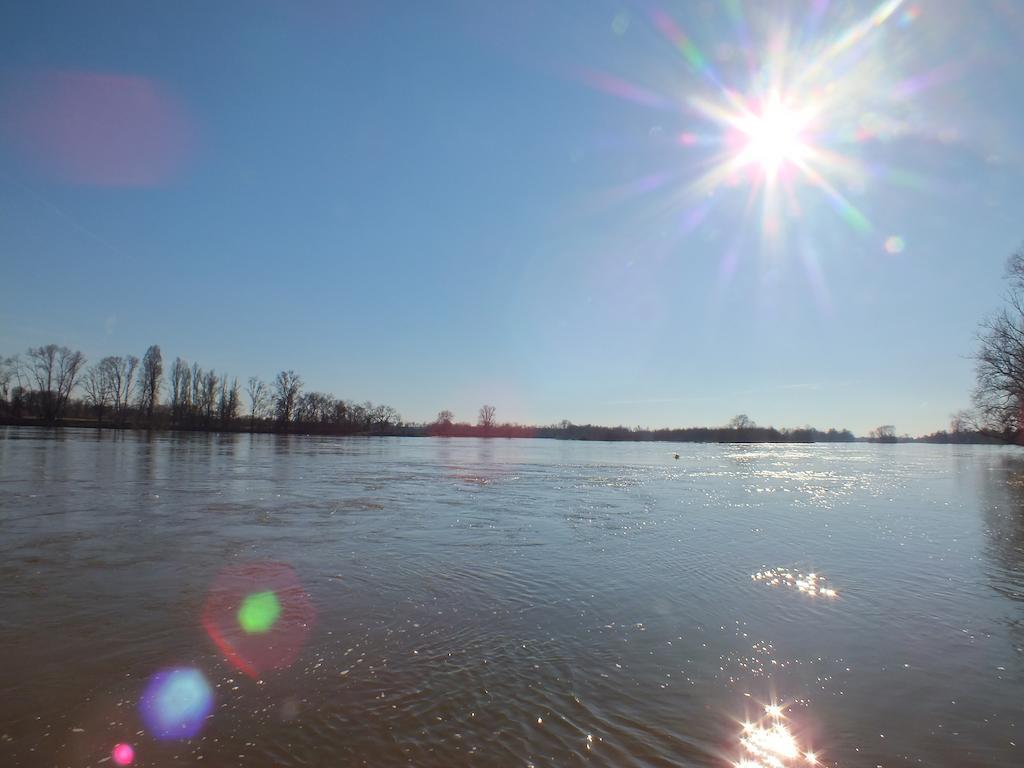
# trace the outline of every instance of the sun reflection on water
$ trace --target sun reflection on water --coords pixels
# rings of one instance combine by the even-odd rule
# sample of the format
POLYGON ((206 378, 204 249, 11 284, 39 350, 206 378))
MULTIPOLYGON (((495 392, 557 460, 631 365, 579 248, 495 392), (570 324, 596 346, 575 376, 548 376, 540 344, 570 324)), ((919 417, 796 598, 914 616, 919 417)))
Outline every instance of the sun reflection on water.
POLYGON ((764 569, 750 576, 753 581, 761 582, 773 587, 778 586, 794 588, 798 591, 812 597, 836 598, 838 593, 834 588, 824 586, 825 577, 817 573, 804 573, 783 568, 764 569))
POLYGON ((757 722, 743 721, 739 739, 741 758, 733 764, 738 768, 792 768, 798 766, 820 765, 820 759, 816 752, 802 746, 785 720, 784 707, 774 704, 765 706, 765 716, 757 722))

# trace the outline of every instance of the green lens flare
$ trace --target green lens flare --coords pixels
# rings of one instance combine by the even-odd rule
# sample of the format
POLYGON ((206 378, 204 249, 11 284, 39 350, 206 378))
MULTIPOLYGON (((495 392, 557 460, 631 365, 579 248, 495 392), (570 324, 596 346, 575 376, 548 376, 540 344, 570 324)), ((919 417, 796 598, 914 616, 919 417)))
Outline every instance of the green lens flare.
POLYGON ((276 622, 280 614, 280 604, 274 591, 266 591, 248 595, 243 601, 238 612, 238 621, 243 630, 249 634, 255 634, 264 633, 271 629, 276 622))

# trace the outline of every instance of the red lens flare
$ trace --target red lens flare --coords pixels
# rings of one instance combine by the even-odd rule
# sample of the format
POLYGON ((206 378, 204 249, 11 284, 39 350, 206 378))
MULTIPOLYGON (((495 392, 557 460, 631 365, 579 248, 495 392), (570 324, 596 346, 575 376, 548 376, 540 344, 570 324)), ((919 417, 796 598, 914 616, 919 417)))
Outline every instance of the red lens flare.
POLYGON ((284 563, 258 562, 228 567, 220 573, 211 588, 204 608, 202 622, 205 630, 227 660, 243 673, 256 678, 269 671, 287 668, 296 660, 310 633, 315 617, 315 608, 292 567, 284 563))

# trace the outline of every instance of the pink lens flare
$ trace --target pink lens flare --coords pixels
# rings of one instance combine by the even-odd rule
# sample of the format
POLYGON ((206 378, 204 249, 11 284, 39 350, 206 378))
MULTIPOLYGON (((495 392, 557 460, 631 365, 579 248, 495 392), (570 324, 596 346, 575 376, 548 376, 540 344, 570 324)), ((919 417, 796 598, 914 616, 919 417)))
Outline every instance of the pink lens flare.
POLYGON ((135 75, 72 71, 41 71, 22 76, 4 96, 0 117, 4 135, 30 169, 44 177, 66 184, 108 187, 144 187, 167 183, 179 172, 192 146, 192 125, 182 105, 156 80, 135 75))
POLYGON ((129 766, 134 762, 135 754, 134 749, 130 744, 124 743, 118 743, 113 749, 111 753, 111 758, 116 765, 121 766, 129 766))

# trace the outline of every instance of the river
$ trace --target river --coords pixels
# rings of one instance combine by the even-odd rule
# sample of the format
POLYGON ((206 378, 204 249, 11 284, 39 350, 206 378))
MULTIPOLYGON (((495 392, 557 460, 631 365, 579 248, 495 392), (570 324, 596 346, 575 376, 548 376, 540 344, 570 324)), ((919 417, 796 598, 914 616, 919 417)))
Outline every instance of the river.
POLYGON ((0 428, 0 763, 6 766, 394 766, 943 766, 1020 766, 1024 759, 1024 449, 925 445, 717 445, 509 440, 220 435, 0 428))

